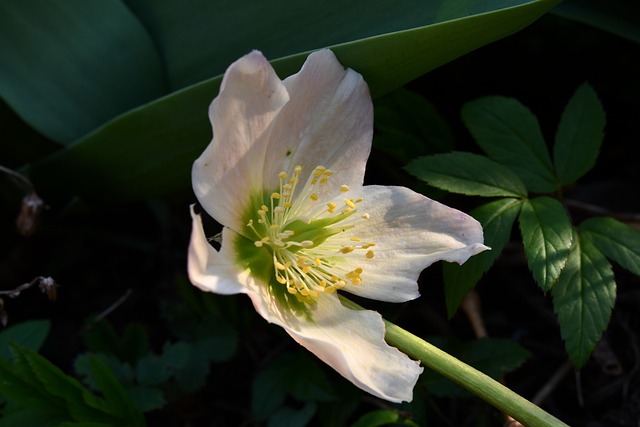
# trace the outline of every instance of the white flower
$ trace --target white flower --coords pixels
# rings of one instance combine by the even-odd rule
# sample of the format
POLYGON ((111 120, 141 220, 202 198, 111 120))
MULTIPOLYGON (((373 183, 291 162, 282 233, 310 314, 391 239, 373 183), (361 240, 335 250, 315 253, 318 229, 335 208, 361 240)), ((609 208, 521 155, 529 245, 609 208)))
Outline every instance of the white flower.
POLYGON ((299 73, 281 81, 261 52, 255 51, 234 62, 226 71, 218 97, 212 103, 209 111, 214 139, 194 164, 192 174, 194 192, 205 211, 223 225, 221 250, 217 251, 207 241, 199 214, 192 213, 193 225, 187 270, 192 283, 203 290, 224 294, 246 293, 265 320, 280 325, 297 341, 359 387, 376 396, 394 402, 411 401, 413 388, 423 368, 397 349, 386 344, 384 322, 377 312, 344 308, 335 290, 383 301, 402 302, 419 297, 417 278, 422 269, 438 260, 461 263, 484 249, 481 226, 472 218, 403 187, 362 186, 365 166, 371 147, 373 127, 372 104, 366 83, 358 73, 342 67, 329 49, 311 53, 299 73))

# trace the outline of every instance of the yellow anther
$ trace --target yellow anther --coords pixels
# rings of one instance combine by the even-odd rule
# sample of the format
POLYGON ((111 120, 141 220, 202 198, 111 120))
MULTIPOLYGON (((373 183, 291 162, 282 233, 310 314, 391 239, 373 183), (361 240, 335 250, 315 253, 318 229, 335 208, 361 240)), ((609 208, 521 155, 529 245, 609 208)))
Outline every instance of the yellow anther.
POLYGON ((306 240, 301 242, 300 243, 301 246, 306 248, 308 247, 312 247, 314 244, 314 242, 310 240, 306 240))
POLYGON ((309 290, 305 288, 300 288, 302 289, 299 289, 300 294, 304 296, 308 296, 310 294, 309 290))
POLYGON ((328 202, 327 205, 329 213, 333 213, 335 210, 337 206, 336 203, 332 202, 328 202))
POLYGON ((358 285, 362 283, 362 282, 361 278, 357 277, 356 277, 351 280, 351 282, 352 284, 357 286, 358 285))
POLYGON ((360 242, 361 240, 360 238, 356 237, 351 237, 350 240, 356 242, 360 242))
POLYGON ((324 176, 327 177, 331 177, 334 173, 333 171, 329 169, 325 169, 323 173, 324 176))
POLYGON ((278 224, 273 224, 269 227, 273 230, 276 230, 280 228, 281 226, 278 224))
POLYGON ((360 274, 362 274, 363 270, 363 269, 359 267, 355 269, 354 272, 355 273, 359 275, 360 274))
POLYGON ((280 180, 284 180, 288 177, 287 176, 286 172, 282 171, 281 171, 278 176, 280 180))
POLYGON ((269 211, 269 209, 266 205, 262 205, 261 208, 261 210, 265 212, 265 213, 269 211))
POLYGON ((323 174, 326 169, 324 166, 317 166, 314 170, 312 174, 315 177, 319 177, 323 174))
POLYGON ((317 201, 319 197, 316 193, 313 193, 309 196, 311 200, 316 201, 317 201))
POLYGON ((290 208, 292 205, 292 203, 290 202, 284 202, 283 205, 284 208, 290 208))
POLYGON ((355 247, 353 246, 345 246, 340 249, 340 251, 341 253, 346 254, 354 251, 355 247))
POLYGON ((317 266, 320 266, 321 265, 321 261, 319 257, 318 259, 317 256, 314 260, 314 264, 317 266))
POLYGON ((357 199, 356 198, 355 203, 361 203, 364 199, 361 197, 357 199))
POLYGON ((361 217, 366 220, 370 219, 370 215, 368 213, 364 213, 361 217))
POLYGON ((286 270, 286 266, 277 261, 275 261, 274 264, 277 269, 282 271, 286 270))
POLYGON ((253 221, 251 218, 247 224, 248 227, 252 227, 253 225, 253 221))
POLYGON ((331 294, 336 292, 337 288, 334 286, 328 286, 324 288, 324 293, 331 294))
POLYGON ((345 204, 352 209, 355 209, 356 207, 355 203, 350 199, 344 199, 345 204))
POLYGON ((302 170, 302 166, 298 165, 297 164, 294 168, 294 173, 299 175, 300 174, 302 170))
POLYGON ((298 293, 297 292, 296 288, 292 287, 287 287, 287 290, 289 293, 294 295, 298 293))
POLYGON ((262 247, 263 245, 263 243, 260 239, 259 241, 255 241, 254 244, 257 247, 262 247))
POLYGON ((374 257, 374 252, 373 250, 369 250, 366 254, 366 258, 370 259, 374 257))
POLYGON ((341 185, 339 191, 344 192, 348 192, 350 190, 349 186, 345 185, 341 185))
POLYGON ((271 194, 271 198, 276 199, 280 199, 281 197, 280 193, 276 192, 274 192, 271 194))
POLYGON ((303 272, 301 273, 307 274, 311 271, 311 267, 310 266, 306 266, 304 267, 303 267, 301 271, 303 272))
POLYGON ((285 278, 279 275, 276 275, 276 280, 281 284, 286 284, 287 282, 285 278))
POLYGON ((289 182, 292 186, 293 185, 297 184, 299 182, 299 178, 296 176, 295 176, 293 177, 289 180, 289 182))
POLYGON ((266 243, 270 241, 270 239, 267 235, 266 237, 264 237, 260 240, 264 243, 266 243))

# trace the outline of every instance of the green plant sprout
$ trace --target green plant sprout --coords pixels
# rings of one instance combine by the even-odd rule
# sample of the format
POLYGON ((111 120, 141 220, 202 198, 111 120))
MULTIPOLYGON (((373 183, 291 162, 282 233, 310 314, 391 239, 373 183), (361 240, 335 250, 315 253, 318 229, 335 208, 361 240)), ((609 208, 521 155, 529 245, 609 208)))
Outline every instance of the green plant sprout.
POLYGON ((463 152, 455 152, 418 158, 406 166, 409 172, 430 185, 454 193, 495 199, 474 209, 471 214, 483 224, 486 242, 493 250, 478 255, 462 266, 446 264, 444 268, 445 291, 448 315, 452 316, 462 300, 498 258, 509 239, 514 222, 518 221, 528 265, 536 282, 544 293, 550 292, 567 353, 576 369, 583 367, 608 324, 616 295, 616 285, 609 260, 616 262, 636 275, 640 275, 640 232, 610 217, 594 217, 577 224, 571 222, 568 203, 563 194, 564 187, 573 184, 594 166, 604 136, 605 112, 593 88, 586 83, 579 87, 564 109, 556 134, 552 157, 549 152, 536 117, 517 100, 498 96, 481 98, 467 103, 462 110, 463 121, 486 156, 463 152))

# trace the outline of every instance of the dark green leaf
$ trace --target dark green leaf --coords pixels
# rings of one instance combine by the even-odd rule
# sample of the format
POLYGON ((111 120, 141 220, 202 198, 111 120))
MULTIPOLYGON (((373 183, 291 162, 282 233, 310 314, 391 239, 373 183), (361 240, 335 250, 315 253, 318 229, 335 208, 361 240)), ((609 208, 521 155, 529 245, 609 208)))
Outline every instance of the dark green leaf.
POLYGON ((165 405, 166 401, 162 391, 151 387, 134 387, 126 390, 130 399, 141 412, 146 412, 161 408, 165 405))
POLYGON ((512 169, 521 179, 529 191, 542 193, 554 191, 557 186, 549 153, 537 120, 530 110, 515 99, 496 96, 477 99, 465 104, 462 110, 462 117, 465 124, 481 148, 494 160, 512 169))
POLYGON ((473 289, 484 273, 490 268, 501 253, 505 245, 509 240, 514 222, 520 211, 522 200, 507 198, 485 204, 471 211, 470 214, 482 224, 484 232, 485 244, 492 249, 483 252, 471 258, 462 265, 447 262, 443 266, 443 274, 445 286, 445 296, 448 316, 451 318, 455 313, 459 305, 468 292, 473 289))
POLYGON ((277 411, 284 403, 286 396, 286 387, 285 382, 287 371, 279 366, 274 367, 270 366, 255 375, 252 388, 251 405, 253 416, 259 421, 265 420, 277 411))
POLYGON ((351 427, 376 427, 385 426, 399 422, 401 418, 398 412, 393 410, 386 409, 374 410, 376 411, 369 412, 361 416, 356 422, 351 425, 351 427))
POLYGON ((0 2, 0 79, 0 96, 28 123, 52 139, 62 143, 68 143, 88 133, 106 121, 129 109, 161 96, 166 91, 160 57, 147 33, 138 20, 122 2, 88 2, 81 0, 69 0, 61 2, 51 2, 46 0, 18 1, 7 1, 0 2))
MULTIPOLYGON (((221 80, 220 76, 186 88, 120 116, 89 135, 49 157, 31 165, 28 170, 40 194, 49 200, 76 194, 89 201, 101 203, 168 194, 189 188, 191 166, 211 138, 211 130, 207 118, 208 105, 217 92, 221 80)), ((375 19, 391 33, 332 46, 341 63, 362 73, 374 96, 382 95, 465 53, 523 28, 555 4, 557 0, 539 0, 522 4, 517 0, 499 0, 480 4, 476 2, 461 3, 456 1, 425 3, 416 0, 415 7, 383 7, 384 12, 375 19), (411 27, 418 16, 424 18, 423 27, 400 31, 411 27), (422 11, 416 15, 416 6, 422 11)), ((346 32, 342 41, 351 40, 354 35, 349 32, 355 23, 369 22, 358 14, 381 9, 368 2, 340 3, 332 16, 339 22, 354 9, 358 19, 349 21, 349 26, 334 26, 346 32)), ((272 62, 282 77, 298 71, 307 54, 305 50, 323 46, 310 43, 300 47, 288 47, 287 53, 293 55, 272 62)), ((246 47, 238 51, 225 49, 224 66, 206 76, 215 75, 250 48, 246 47)), ((304 19, 292 19, 283 27, 289 44, 295 42, 290 25, 297 25, 299 30, 305 29, 304 19)), ((223 59, 219 46, 208 38, 197 46, 211 45, 216 49, 213 55, 223 59)), ((307 11, 299 16, 315 20, 318 16, 307 11)), ((261 21, 266 17, 252 12, 252 16, 261 21)), ((292 9, 299 10, 300 2, 293 2, 292 9)), ((272 58, 278 57, 265 49, 265 54, 272 58)), ((269 33, 280 27, 269 27, 269 33)), ((214 28, 208 23, 206 29, 214 28)))
POLYGON ((316 412, 317 406, 315 402, 308 402, 300 409, 295 409, 288 407, 279 408, 269 419, 267 425, 269 427, 303 427, 308 425, 316 412))
POLYGON ((450 192, 487 197, 526 197, 527 191, 521 180, 508 168, 481 155, 463 152, 452 152, 454 153, 440 154, 418 158, 407 165, 405 169, 415 176, 433 186, 450 192))
POLYGON ((120 356, 121 360, 129 362, 133 364, 141 357, 149 352, 149 339, 147 331, 143 325, 136 323, 129 323, 125 329, 120 344, 120 356))
POLYGON ((141 412, 130 399, 125 389, 116 378, 105 363, 102 362, 98 357, 90 356, 89 361, 91 371, 98 387, 105 399, 111 413, 123 420, 125 425, 136 426, 142 426, 146 425, 144 418, 141 412))
POLYGON ((640 233, 639 231, 612 218, 599 217, 586 220, 580 226, 581 236, 592 240, 594 245, 606 256, 628 270, 637 275, 640 275, 640 233))
POLYGON ((524 202, 519 217, 520 229, 528 264, 534 278, 543 291, 547 292, 551 289, 557 280, 568 258, 573 238, 570 221, 561 203, 548 197, 538 197, 524 202))
POLYGON ((454 140, 452 132, 448 124, 436 109, 433 104, 420 95, 400 87, 389 94, 377 99, 374 105, 374 122, 376 130, 373 143, 375 147, 387 153, 391 154, 401 162, 406 163, 417 156, 440 152, 447 152, 453 150, 454 140))
POLYGON ((552 290, 554 310, 557 314, 561 332, 568 355, 576 368, 580 369, 586 362, 608 324, 615 300, 616 290, 613 274, 609 263, 604 256, 589 240, 584 238, 582 232, 578 232, 574 238, 574 242, 569 259, 558 281, 552 290))
POLYGON ((554 150, 554 164, 557 176, 561 184, 566 185, 574 182, 594 166, 604 137, 605 117, 604 110, 594 90, 590 85, 586 83, 579 87, 565 108, 556 135, 554 150))
POLYGON ((50 320, 33 320, 19 324, 13 325, 0 332, 0 358, 9 361, 11 357, 9 345, 12 342, 26 348, 36 351, 38 351, 49 333, 50 325, 50 320))

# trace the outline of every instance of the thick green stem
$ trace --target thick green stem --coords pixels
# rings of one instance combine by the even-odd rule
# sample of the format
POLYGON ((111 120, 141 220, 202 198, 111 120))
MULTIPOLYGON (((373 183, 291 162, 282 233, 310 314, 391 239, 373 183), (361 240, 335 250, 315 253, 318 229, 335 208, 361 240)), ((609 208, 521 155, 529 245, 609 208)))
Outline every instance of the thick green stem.
MULTIPOLYGON (((439 373, 466 389, 501 411, 528 427, 569 427, 564 423, 495 380, 418 337, 392 323, 385 320, 386 330, 386 341, 409 356, 422 362, 422 364, 439 373)), ((341 298, 344 305, 354 309, 363 309, 345 298, 341 298)))

